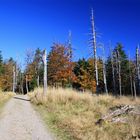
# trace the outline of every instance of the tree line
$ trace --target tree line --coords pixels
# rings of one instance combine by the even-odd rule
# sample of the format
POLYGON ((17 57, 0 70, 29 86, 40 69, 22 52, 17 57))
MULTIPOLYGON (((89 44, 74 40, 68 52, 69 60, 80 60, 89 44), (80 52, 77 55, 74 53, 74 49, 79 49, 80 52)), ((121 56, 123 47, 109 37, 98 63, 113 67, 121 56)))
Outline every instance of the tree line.
MULTIPOLYGON (((54 87, 73 88, 82 91, 88 90, 92 92, 92 93, 96 93, 97 91, 95 67, 94 66, 94 58, 92 57, 87 59, 83 58, 77 61, 73 61, 73 51, 71 45, 67 44, 54 43, 51 48, 51 50, 47 56, 47 73, 48 85, 54 87)), ((112 51, 110 49, 110 54, 106 60, 102 58, 97 58, 98 74, 98 82, 99 80, 98 89, 98 93, 107 93, 109 92, 115 95, 130 95, 134 96, 138 95, 140 88, 140 58, 139 47, 137 47, 136 52, 136 59, 132 60, 128 57, 124 50, 122 43, 117 43, 115 47, 112 51), (106 86, 105 83, 105 77, 106 79, 106 86)), ((27 51, 25 61, 26 64, 25 69, 23 72, 17 62, 11 58, 7 60, 3 60, 2 54, 0 51, 0 88, 4 91, 11 91, 13 90, 20 93, 25 93, 30 91, 39 86, 43 86, 43 60, 42 58, 44 50, 38 48, 34 51, 27 51)))

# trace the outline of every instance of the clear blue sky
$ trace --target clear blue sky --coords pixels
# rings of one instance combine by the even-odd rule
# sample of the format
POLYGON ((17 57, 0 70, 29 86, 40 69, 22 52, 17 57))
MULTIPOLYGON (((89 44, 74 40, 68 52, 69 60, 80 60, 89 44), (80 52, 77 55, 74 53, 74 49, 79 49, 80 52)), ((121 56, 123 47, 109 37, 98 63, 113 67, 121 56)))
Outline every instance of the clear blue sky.
MULTIPOLYGON (((42 49, 46 48, 49 52, 51 46, 53 42, 58 42, 65 43, 68 37, 68 31, 71 30, 72 32, 72 42, 75 49, 74 53, 75 59, 83 57, 88 57, 90 50, 87 43, 89 38, 88 34, 90 31, 90 11, 92 7, 94 10, 96 28, 101 37, 97 41, 105 44, 107 52, 108 54, 108 43, 110 39, 115 46, 116 42, 121 42, 125 47, 126 51, 130 50, 130 54, 134 57, 136 45, 140 42, 140 4, 139 0, 0 0, 0 49, 2 52, 5 59, 10 57, 17 58, 23 62, 25 55, 26 49, 30 48, 34 49, 38 47, 42 49)), ((100 53, 100 50, 97 52, 100 53)))

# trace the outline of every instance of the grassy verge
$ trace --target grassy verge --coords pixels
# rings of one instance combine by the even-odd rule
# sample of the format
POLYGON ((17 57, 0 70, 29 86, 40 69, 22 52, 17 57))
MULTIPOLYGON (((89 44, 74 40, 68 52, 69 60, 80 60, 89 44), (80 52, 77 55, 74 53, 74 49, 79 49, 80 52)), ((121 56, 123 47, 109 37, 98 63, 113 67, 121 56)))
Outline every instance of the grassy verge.
POLYGON ((14 93, 10 92, 4 92, 0 91, 0 113, 2 109, 2 108, 7 101, 13 96, 14 96, 14 93))
MULTIPOLYGON (((133 139, 133 136, 138 135, 140 134, 140 116, 136 117, 130 116, 129 119, 130 117, 129 123, 125 124, 118 123, 114 123, 114 124, 106 122, 105 121, 103 125, 96 125, 95 123, 101 116, 107 112, 109 108, 117 105, 126 104, 140 104, 140 100, 134 101, 130 98, 122 97, 121 99, 117 99, 111 96, 92 96, 87 93, 81 94, 83 93, 77 93, 76 91, 65 89, 49 89, 47 94, 42 100, 42 98, 41 94, 37 94, 37 91, 33 91, 35 92, 28 94, 31 98, 32 103, 36 106, 35 108, 39 111, 45 122, 47 124, 60 140, 71 140, 69 139, 78 140, 128 140, 133 139)), ((38 92, 38 93, 42 93, 42 89, 41 88, 38 92)))

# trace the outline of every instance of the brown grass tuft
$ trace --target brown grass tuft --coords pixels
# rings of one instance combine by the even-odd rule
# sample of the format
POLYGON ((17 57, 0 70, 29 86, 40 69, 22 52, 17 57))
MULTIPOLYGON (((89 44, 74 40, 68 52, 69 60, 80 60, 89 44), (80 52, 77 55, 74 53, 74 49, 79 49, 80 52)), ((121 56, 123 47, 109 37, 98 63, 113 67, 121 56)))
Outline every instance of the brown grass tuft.
POLYGON ((46 96, 42 96, 43 94, 43 90, 41 89, 36 90, 28 95, 30 96, 32 102, 36 105, 40 105, 41 106, 37 106, 38 110, 40 111, 44 118, 44 119, 50 126, 53 130, 55 129, 60 138, 60 139, 87 140, 129 140, 140 135, 140 116, 134 117, 135 116, 130 116, 130 122, 127 124, 113 124, 108 122, 104 122, 104 124, 100 126, 96 125, 95 123, 102 115, 106 114, 109 108, 117 105, 128 104, 140 104, 140 99, 134 100, 128 97, 123 97, 119 99, 111 96, 102 95, 98 96, 94 95, 94 96, 88 93, 83 93, 75 91, 71 89, 65 89, 59 88, 57 89, 53 88, 49 88, 47 92, 46 96))

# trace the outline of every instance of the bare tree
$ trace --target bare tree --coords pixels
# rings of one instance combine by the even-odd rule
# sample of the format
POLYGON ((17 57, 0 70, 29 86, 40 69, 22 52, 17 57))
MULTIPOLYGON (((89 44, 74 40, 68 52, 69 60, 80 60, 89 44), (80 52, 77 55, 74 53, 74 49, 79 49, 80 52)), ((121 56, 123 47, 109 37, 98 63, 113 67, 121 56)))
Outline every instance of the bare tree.
POLYGON ((18 71, 18 76, 19 80, 18 78, 19 84, 19 90, 21 94, 24 94, 23 83, 24 78, 23 75, 22 66, 21 61, 18 66, 19 72, 18 71))
POLYGON ((133 96, 136 100, 137 94, 136 84, 137 78, 137 68, 136 63, 133 68, 133 76, 132 80, 133 88, 133 92, 134 94, 133 96))
POLYGON ((26 52, 26 59, 25 57, 26 65, 27 65, 32 63, 34 55, 34 51, 31 49, 27 49, 26 52))
POLYGON ((15 88, 16 80, 16 69, 15 68, 16 66, 14 64, 13 69, 13 92, 15 92, 15 88))
POLYGON ((136 49, 136 69, 138 82, 138 91, 140 88, 140 65, 139 58, 140 60, 139 48, 139 44, 136 49))
POLYGON ((16 60, 16 64, 15 62, 16 65, 16 69, 15 67, 16 71, 16 81, 15 79, 16 83, 15 81, 16 85, 15 86, 17 87, 17 91, 22 94, 24 94, 23 83, 24 77, 23 76, 22 67, 22 63, 20 58, 22 58, 20 56, 22 55, 18 54, 17 53, 16 60))
POLYGON ((69 57, 70 62, 72 62, 72 56, 73 58, 72 53, 72 44, 71 39, 72 41, 72 35, 71 31, 69 31, 68 40, 68 45, 69 57))
POLYGON ((28 78, 26 74, 25 78, 26 82, 26 92, 28 93, 29 92, 28 85, 28 78))
POLYGON ((93 10, 91 10, 91 24, 92 30, 91 35, 92 33, 92 40, 91 38, 92 43, 94 58, 94 65, 95 69, 96 83, 96 92, 98 92, 99 81, 98 80, 98 73, 97 60, 97 55, 96 50, 97 52, 96 38, 96 34, 94 21, 93 10))
POLYGON ((40 85, 39 80, 40 79, 38 74, 37 79, 37 87, 39 88, 40 85))
POLYGON ((46 94, 47 90, 47 56, 46 51, 45 49, 43 55, 44 69, 44 96, 46 94))
POLYGON ((102 50, 103 54, 102 58, 103 66, 103 76, 105 89, 105 93, 108 94, 107 84, 106 75, 106 71, 105 58, 105 53, 104 44, 100 44, 99 46, 102 50))
MULTIPOLYGON (((69 66, 71 69, 72 65, 72 60, 73 56, 72 47, 72 41, 71 43, 72 39, 72 35, 71 31, 69 31, 68 40, 68 48, 69 62, 69 66)), ((72 73, 69 74, 69 80, 68 78, 69 84, 69 86, 72 86, 71 82, 72 76, 71 75, 72 73)))
POLYGON ((21 93, 23 94, 24 93, 23 86, 23 73, 21 71, 20 76, 20 83, 21 93))
POLYGON ((29 71, 30 73, 29 65, 30 67, 30 65, 33 61, 34 51, 32 49, 28 49, 27 51, 26 49, 26 56, 25 60, 26 64, 25 63, 26 67, 25 79, 26 83, 26 91, 28 94, 29 90, 29 82, 28 82, 30 75, 29 71))

